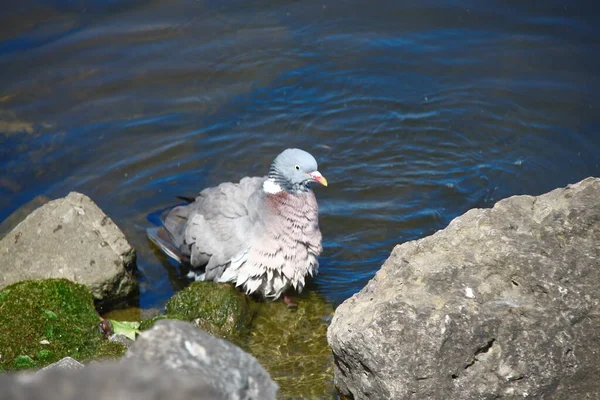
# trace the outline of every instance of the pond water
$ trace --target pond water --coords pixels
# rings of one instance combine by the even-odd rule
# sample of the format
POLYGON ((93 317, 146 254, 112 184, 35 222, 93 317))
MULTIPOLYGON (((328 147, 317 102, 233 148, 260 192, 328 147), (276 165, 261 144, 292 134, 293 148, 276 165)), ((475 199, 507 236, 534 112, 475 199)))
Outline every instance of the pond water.
POLYGON ((490 207, 498 200, 514 194, 536 195, 600 173, 600 14, 597 2, 449 1, 279 1, 91 0, 25 1, 2 6, 0 39, 0 221, 37 194, 55 198, 74 190, 88 194, 124 231, 138 250, 142 284, 141 307, 160 307, 184 282, 165 259, 152 252, 144 234, 155 212, 176 203, 176 195, 193 195, 203 188, 248 175, 264 175, 273 157, 286 147, 299 147, 312 152, 331 185, 315 189, 320 204, 324 249, 320 274, 307 289, 318 292, 335 305, 357 292, 371 278, 396 244, 422 237, 445 227, 451 219, 474 207, 490 207))

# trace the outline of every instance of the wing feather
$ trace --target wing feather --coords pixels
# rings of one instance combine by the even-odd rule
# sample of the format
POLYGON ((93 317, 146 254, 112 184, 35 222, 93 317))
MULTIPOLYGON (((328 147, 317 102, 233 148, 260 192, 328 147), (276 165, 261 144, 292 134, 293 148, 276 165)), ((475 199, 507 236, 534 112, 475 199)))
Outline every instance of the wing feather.
POLYGON ((197 268, 206 266, 207 277, 222 274, 223 266, 247 247, 248 238, 255 216, 248 204, 257 202, 256 197, 262 193, 261 188, 265 177, 245 177, 238 183, 223 183, 218 186, 203 190, 191 204, 174 208, 164 219, 164 225, 171 236, 176 247, 189 257, 191 266, 197 268), (215 273, 220 266, 221 271, 215 273))

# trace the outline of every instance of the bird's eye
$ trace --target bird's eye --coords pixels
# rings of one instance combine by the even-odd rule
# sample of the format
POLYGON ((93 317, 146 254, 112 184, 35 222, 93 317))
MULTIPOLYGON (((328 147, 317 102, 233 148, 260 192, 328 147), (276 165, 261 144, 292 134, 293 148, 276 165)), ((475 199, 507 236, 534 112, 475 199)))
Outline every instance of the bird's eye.
POLYGON ((299 165, 295 165, 295 169, 299 171, 300 170, 300 166, 299 165))

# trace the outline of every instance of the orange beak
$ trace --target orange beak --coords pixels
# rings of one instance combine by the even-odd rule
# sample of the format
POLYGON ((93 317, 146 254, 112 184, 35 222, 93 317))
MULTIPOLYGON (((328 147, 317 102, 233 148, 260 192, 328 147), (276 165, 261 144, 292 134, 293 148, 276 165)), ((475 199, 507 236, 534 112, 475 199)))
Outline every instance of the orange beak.
POLYGON ((328 183, 325 177, 318 171, 315 171, 309 174, 312 178, 314 180, 324 186, 328 186, 328 183))

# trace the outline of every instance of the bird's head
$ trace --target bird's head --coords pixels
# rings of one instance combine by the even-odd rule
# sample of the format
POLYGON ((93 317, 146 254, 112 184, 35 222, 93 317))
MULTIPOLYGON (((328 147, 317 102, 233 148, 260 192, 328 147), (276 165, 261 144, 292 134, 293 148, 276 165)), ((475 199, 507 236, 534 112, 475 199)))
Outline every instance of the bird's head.
POLYGON ((322 174, 317 170, 317 163, 314 157, 309 153, 303 150, 293 148, 285 150, 276 157, 271 166, 268 178, 268 180, 272 182, 274 187, 278 185, 281 189, 290 192, 307 191, 312 183, 316 182, 327 187, 328 182, 322 174))

